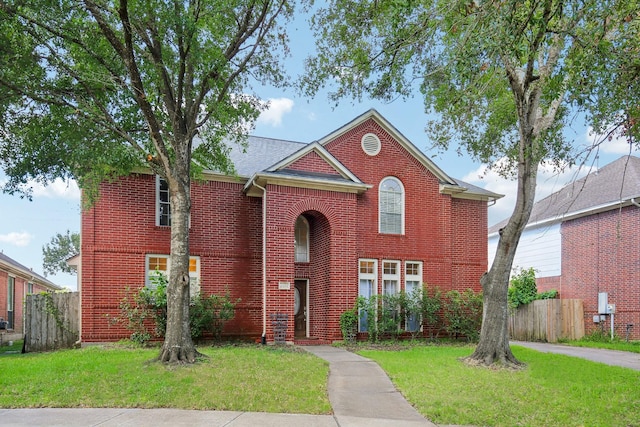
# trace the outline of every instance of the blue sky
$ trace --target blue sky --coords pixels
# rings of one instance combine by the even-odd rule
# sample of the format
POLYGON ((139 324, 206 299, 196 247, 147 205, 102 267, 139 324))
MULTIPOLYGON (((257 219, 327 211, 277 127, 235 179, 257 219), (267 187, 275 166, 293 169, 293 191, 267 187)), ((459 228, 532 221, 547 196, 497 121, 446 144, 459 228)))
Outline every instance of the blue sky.
MULTIPOLYGON (((389 103, 367 100, 355 103, 349 99, 340 103, 335 109, 324 93, 313 99, 300 98, 294 91, 284 91, 272 88, 262 88, 258 92, 263 99, 270 101, 270 108, 261 115, 252 134, 256 135, 305 142, 310 142, 321 138, 369 109, 374 108, 420 149, 424 151, 438 166, 451 176, 506 196, 489 208, 489 225, 495 223, 509 216, 513 208, 515 183, 501 178, 490 172, 481 164, 472 161, 468 155, 457 156, 455 142, 446 153, 430 151, 429 137, 424 130, 428 119, 420 96, 407 100, 399 100, 389 103)), ((0 250, 10 257, 42 275, 42 248, 56 233, 75 232, 80 231, 80 193, 75 183, 56 182, 45 187, 35 185, 33 201, 0 193, 0 250)), ((542 169, 539 174, 537 200, 555 191, 573 179, 586 173, 589 168, 571 168, 559 174, 549 170, 542 169)), ((292 26, 291 41, 292 57, 288 60, 292 73, 300 73, 308 47, 312 45, 307 29, 297 29, 295 22, 292 26)), ((629 146, 623 141, 614 140, 601 145, 598 160, 591 159, 586 163, 600 167, 629 152, 629 146)), ((593 143, 594 137, 582 123, 577 123, 571 128, 565 130, 567 137, 573 139, 576 145, 587 145, 593 143)), ((58 274, 47 278, 60 286, 76 290, 76 277, 68 274, 58 274)), ((0 184, 6 178, 0 172, 0 184)))

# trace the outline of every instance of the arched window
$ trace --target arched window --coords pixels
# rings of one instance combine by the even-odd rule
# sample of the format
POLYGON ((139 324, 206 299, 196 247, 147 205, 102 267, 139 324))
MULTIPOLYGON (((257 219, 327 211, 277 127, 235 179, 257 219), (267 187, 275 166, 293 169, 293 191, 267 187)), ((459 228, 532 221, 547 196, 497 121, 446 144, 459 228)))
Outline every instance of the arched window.
POLYGON ((295 262, 309 262, 309 224, 307 220, 304 216, 300 215, 297 219, 295 225, 295 262))
POLYGON ((382 180, 379 187, 379 232, 389 234, 404 234, 404 188, 400 180, 394 177, 387 177, 382 180))

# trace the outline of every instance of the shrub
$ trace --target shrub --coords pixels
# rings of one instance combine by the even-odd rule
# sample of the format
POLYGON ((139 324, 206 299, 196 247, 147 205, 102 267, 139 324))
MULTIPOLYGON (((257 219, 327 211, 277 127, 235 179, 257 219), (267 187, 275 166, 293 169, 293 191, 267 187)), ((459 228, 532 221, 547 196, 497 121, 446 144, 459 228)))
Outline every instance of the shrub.
POLYGON ((527 304, 536 299, 537 289, 535 279, 535 271, 532 267, 528 269, 522 269, 511 278, 508 293, 509 308, 510 307, 514 309, 522 305, 527 304))
POLYGON ((468 341, 478 341, 481 326, 483 305, 482 298, 482 294, 476 294, 470 289, 462 293, 455 290, 447 292, 444 299, 443 306, 446 323, 445 329, 451 335, 456 338, 462 336, 466 337, 468 341))
POLYGON ((528 269, 520 269, 519 273, 513 276, 510 281, 510 285, 508 291, 508 302, 510 309, 514 310, 520 306, 527 304, 535 300, 550 299, 558 298, 558 291, 554 290, 538 293, 535 277, 535 271, 532 267, 528 269))
POLYGON ((344 340, 350 342, 355 340, 357 332, 358 326, 358 313, 357 302, 356 306, 343 312, 340 317, 340 326, 343 337, 344 340))
MULTIPOLYGON (((167 277, 160 272, 156 272, 149 278, 154 287, 145 287, 134 293, 127 289, 127 293, 120 303, 120 315, 109 319, 113 323, 120 323, 131 332, 130 340, 143 345, 153 337, 164 337, 166 332, 167 312, 167 277), (153 328, 153 336, 150 331, 151 324, 153 328)), ((197 340, 207 333, 211 333, 214 339, 220 340, 225 323, 235 316, 235 307, 240 300, 232 301, 229 293, 223 296, 214 295, 204 296, 200 294, 192 297, 189 310, 191 335, 193 339, 197 340)))

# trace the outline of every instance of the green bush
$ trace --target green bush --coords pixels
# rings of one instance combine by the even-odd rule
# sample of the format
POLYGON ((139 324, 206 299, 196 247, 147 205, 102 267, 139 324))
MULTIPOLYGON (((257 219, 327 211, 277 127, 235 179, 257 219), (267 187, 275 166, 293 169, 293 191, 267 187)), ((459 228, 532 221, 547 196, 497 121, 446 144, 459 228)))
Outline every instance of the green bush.
POLYGON ((511 278, 508 293, 509 306, 513 309, 531 302, 536 299, 537 289, 535 278, 535 271, 532 267, 528 269, 522 269, 511 278))
MULTIPOLYGON (((153 337, 164 337, 166 332, 167 314, 167 277, 158 271, 151 275, 150 280, 154 287, 145 287, 134 293, 127 289, 126 295, 119 304, 120 315, 109 319, 113 323, 120 323, 131 332, 130 340, 139 344, 145 344, 153 337), (153 334, 149 331, 153 326, 153 334)), ((204 296, 200 294, 192 297, 189 310, 191 335, 193 339, 199 339, 207 333, 212 333, 214 340, 220 340, 224 325, 235 316, 235 307, 240 300, 232 301, 229 293, 223 296, 214 295, 204 296)))
POLYGON ((355 341, 356 336, 358 327, 358 313, 357 302, 356 306, 343 312, 340 317, 340 326, 343 337, 344 340, 348 342, 355 341))
POLYGON ((535 277, 535 268, 530 268, 528 269, 522 269, 515 275, 511 278, 508 293, 508 302, 510 309, 514 310, 520 306, 527 304, 535 300, 550 299, 554 299, 558 297, 558 291, 554 290, 538 293, 535 277))
POLYGON ((461 293, 455 290, 449 291, 445 296, 443 303, 444 315, 446 322, 445 328, 448 333, 456 338, 463 336, 469 341, 477 341, 479 337, 482 320, 483 301, 481 292, 477 294, 469 289, 461 293))

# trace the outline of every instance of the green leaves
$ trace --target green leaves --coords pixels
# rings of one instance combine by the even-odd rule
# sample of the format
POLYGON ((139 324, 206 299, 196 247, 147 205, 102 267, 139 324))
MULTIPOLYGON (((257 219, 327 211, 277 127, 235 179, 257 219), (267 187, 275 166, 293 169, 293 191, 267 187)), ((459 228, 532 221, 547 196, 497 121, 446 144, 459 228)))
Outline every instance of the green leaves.
POLYGON ((197 156, 203 168, 230 171, 223 141, 231 133, 233 138, 244 134, 246 127, 237 125, 255 120, 263 103, 237 101, 251 92, 252 81, 286 85, 285 68, 279 65, 285 56, 287 38, 281 23, 290 17, 293 10, 286 0, 267 0, 259 3, 237 0, 206 2, 129 1, 124 3, 62 0, 54 3, 37 0, 26 4, 16 1, 3 2, 0 8, 0 142, 1 166, 9 177, 5 191, 29 194, 25 183, 34 178, 45 182, 60 176, 77 178, 89 196, 96 196, 99 181, 127 173, 136 167, 147 165, 147 153, 158 157, 153 166, 163 177, 177 170, 189 171, 194 139, 198 134, 205 142, 199 145, 197 156))

